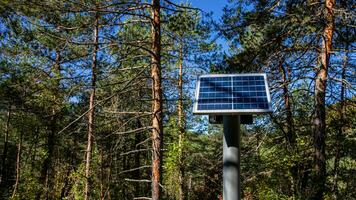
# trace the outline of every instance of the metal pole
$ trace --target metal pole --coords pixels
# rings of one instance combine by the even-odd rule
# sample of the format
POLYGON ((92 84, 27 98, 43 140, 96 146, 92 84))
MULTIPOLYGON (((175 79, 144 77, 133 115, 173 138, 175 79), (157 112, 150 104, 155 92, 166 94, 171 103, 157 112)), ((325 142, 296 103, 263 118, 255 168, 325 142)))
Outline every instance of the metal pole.
POLYGON ((223 151, 223 200, 241 200, 240 193, 241 189, 240 178, 240 115, 229 115, 223 117, 224 130, 223 151))

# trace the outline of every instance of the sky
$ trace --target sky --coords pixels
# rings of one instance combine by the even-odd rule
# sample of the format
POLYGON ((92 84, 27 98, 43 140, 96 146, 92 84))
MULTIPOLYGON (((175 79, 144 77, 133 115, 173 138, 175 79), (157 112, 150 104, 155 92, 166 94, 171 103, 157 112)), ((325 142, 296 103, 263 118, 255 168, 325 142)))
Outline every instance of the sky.
MULTIPOLYGON (((196 7, 201 9, 206 12, 212 12, 213 14, 212 16, 215 21, 220 22, 220 19, 223 14, 223 8, 228 4, 228 0, 186 0, 191 3, 193 7, 196 7)), ((223 38, 218 38, 216 42, 220 45, 222 46, 222 50, 226 53, 228 53, 228 49, 229 49, 227 41, 223 38)))
POLYGON ((223 14, 223 10, 222 12, 224 6, 227 5, 227 0, 187 0, 190 1, 193 7, 196 7, 201 9, 207 12, 213 12, 213 15, 214 19, 218 20, 222 15, 223 14))

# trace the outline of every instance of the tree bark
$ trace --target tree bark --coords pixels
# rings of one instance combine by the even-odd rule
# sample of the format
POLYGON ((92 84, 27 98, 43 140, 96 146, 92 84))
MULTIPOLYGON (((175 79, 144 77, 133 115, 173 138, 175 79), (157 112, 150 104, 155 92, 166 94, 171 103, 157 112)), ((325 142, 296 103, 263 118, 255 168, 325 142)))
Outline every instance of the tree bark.
POLYGON ((152 39, 152 53, 151 57, 152 65, 151 71, 152 85, 152 111, 153 115, 152 124, 152 200, 159 200, 161 197, 161 187, 160 187, 162 168, 162 158, 161 149, 163 136, 162 115, 162 104, 161 71, 161 50, 160 15, 160 0, 152 0, 152 25, 151 29, 152 39))
POLYGON ((181 139, 182 134, 184 126, 183 128, 183 44, 180 45, 179 54, 179 71, 178 88, 179 92, 178 107, 178 121, 179 133, 180 139, 181 139))
POLYGON ((87 147, 86 151, 86 155, 85 176, 86 178, 85 182, 84 195, 84 199, 87 200, 90 198, 90 167, 92 148, 93 143, 94 123, 94 116, 95 110, 94 106, 95 104, 96 84, 97 62, 98 40, 98 29, 99 17, 97 12, 95 15, 94 25, 93 28, 93 37, 94 47, 92 57, 92 65, 91 86, 91 91, 89 103, 88 123, 87 147))
POLYGON ((178 127, 179 135, 178 142, 179 158, 178 162, 179 172, 179 200, 183 200, 184 198, 184 178, 183 157, 183 152, 184 132, 184 126, 183 105, 183 59, 184 61, 183 52, 183 43, 181 40, 181 43, 179 51, 179 73, 178 88, 179 92, 178 107, 178 127))
POLYGON ((328 75, 328 69, 330 57, 332 46, 332 42, 334 27, 334 17, 333 8, 336 0, 325 0, 325 17, 326 21, 323 33, 322 47, 320 53, 320 66, 318 70, 316 75, 314 96, 315 106, 315 117, 313 122, 314 126, 314 145, 315 149, 314 160, 314 168, 315 172, 313 180, 313 185, 315 186, 315 190, 312 195, 312 199, 319 200, 323 199, 323 195, 325 190, 326 176, 326 170, 325 147, 326 134, 325 111, 325 99, 326 87, 328 75))

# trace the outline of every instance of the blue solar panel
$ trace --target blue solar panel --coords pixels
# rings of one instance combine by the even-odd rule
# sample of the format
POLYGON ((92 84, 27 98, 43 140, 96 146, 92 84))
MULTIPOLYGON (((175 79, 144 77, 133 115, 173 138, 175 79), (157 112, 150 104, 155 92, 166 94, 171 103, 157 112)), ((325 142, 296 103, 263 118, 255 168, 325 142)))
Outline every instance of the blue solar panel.
POLYGON ((228 75, 211 75, 201 76, 198 82, 197 93, 197 101, 194 110, 195 113, 222 113, 227 112, 232 113, 237 112, 250 112, 254 113, 263 112, 268 112, 271 110, 268 89, 265 74, 230 74, 228 75))

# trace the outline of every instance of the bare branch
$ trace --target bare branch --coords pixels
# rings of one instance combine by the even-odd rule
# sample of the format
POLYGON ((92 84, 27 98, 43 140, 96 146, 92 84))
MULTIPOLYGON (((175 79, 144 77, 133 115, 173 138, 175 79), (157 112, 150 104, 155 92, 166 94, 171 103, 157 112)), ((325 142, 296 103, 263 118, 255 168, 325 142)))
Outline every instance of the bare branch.
MULTIPOLYGON (((58 134, 60 134, 74 124, 87 114, 87 113, 91 111, 91 109, 88 109, 88 110, 81 114, 81 115, 71 122, 57 133, 58 134)), ((106 98, 100 101, 99 101, 95 104, 94 105, 92 109, 93 109, 99 105, 100 105, 106 102, 115 96, 119 94, 119 92, 114 92, 113 94, 106 98)), ((138 75, 134 77, 123 86, 119 91, 122 91, 133 81, 142 73, 143 73, 145 69, 142 70, 142 71, 137 74, 138 75)))
POLYGON ((148 126, 144 127, 132 130, 121 132, 114 133, 112 134, 120 135, 134 133, 142 132, 148 130, 152 129, 152 126, 148 126))
POLYGON ((152 166, 146 165, 145 166, 141 166, 139 167, 126 170, 120 172, 119 174, 121 174, 134 171, 146 168, 150 168, 152 166))
POLYGON ((120 154, 120 156, 128 155, 134 153, 146 151, 152 150, 150 149, 136 149, 138 150, 134 150, 123 153, 120 154))
POLYGON ((137 200, 141 200, 139 199, 146 200, 150 200, 153 198, 145 197, 136 197, 132 199, 137 200))
POLYGON ((176 7, 184 9, 193 10, 197 10, 202 12, 203 11, 199 8, 195 8, 181 5, 176 4, 168 0, 164 0, 165 2, 176 7))
POLYGON ((151 181, 152 180, 140 179, 124 179, 125 181, 134 182, 146 182, 150 183, 151 181))

